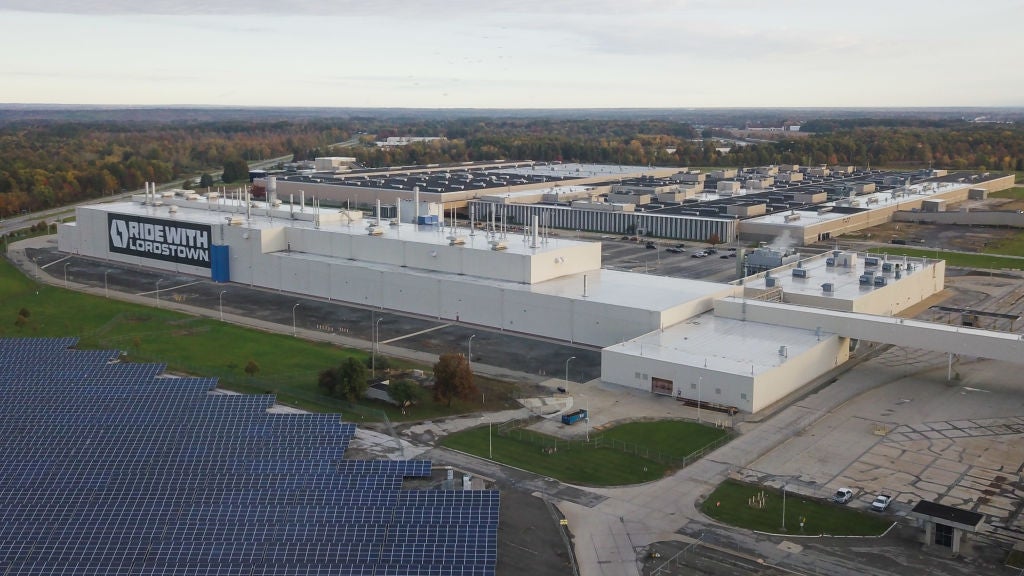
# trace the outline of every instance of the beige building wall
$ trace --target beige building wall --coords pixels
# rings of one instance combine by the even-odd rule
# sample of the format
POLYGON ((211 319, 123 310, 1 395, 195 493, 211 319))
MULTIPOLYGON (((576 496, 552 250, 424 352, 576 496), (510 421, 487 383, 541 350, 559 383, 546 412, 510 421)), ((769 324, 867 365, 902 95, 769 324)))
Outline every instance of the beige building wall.
POLYGON ((894 221, 934 224, 1024 228, 1024 213, 1017 211, 980 211, 973 210, 969 211, 939 212, 934 213, 914 212, 897 212, 894 216, 894 221))
POLYGON ((822 338, 821 342, 810 350, 798 356, 789 359, 774 369, 757 375, 754 382, 752 402, 749 411, 756 412, 768 407, 803 387, 822 374, 846 362, 849 358, 849 339, 831 334, 822 338))

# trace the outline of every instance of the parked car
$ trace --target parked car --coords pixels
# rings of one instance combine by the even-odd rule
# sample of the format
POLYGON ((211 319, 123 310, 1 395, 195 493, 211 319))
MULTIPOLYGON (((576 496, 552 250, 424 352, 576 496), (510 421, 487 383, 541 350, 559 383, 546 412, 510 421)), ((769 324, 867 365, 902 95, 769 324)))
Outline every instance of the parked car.
POLYGON ((720 259, 729 259, 730 257, 730 255, 726 254, 724 254, 720 256, 720 259))
POLYGON ((674 246, 674 247, 678 249, 682 249, 685 248, 685 244, 681 243, 678 244, 674 246))
POLYGON ((655 243, 653 242, 648 242, 645 244, 645 248, 648 249, 657 249, 657 247, 655 243))
POLYGON ((671 247, 666 249, 667 252, 679 254, 677 253, 684 253, 685 251, 686 250, 679 248, 671 247))
POLYGON ((885 511, 891 502, 892 498, 891 496, 883 494, 877 496, 874 500, 871 505, 871 509, 878 512, 882 512, 885 511))
POLYGON ((718 252, 718 250, 716 248, 712 247, 708 248, 704 251, 708 254, 717 254, 718 252))
POLYGON ((840 504, 845 504, 849 502, 853 497, 853 492, 851 489, 843 487, 845 488, 839 488, 835 494, 831 497, 831 501, 840 504))
POLYGON ((704 251, 699 251, 694 253, 690 256, 693 258, 703 258, 707 256, 707 255, 704 251))

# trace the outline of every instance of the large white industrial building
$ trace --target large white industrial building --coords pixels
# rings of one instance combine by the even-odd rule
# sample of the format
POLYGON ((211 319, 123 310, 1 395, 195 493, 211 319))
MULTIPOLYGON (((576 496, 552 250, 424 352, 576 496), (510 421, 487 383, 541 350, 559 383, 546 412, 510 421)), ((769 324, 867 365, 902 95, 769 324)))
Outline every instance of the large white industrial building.
MULTIPOLYGON (((911 326, 891 328, 892 316, 943 289, 944 262, 914 259, 886 260, 847 253, 825 254, 745 279, 743 284, 727 284, 645 275, 601 269, 601 244, 548 237, 535 223, 522 234, 511 234, 492 224, 485 230, 398 222, 394 220, 364 220, 359 212, 286 204, 260 204, 192 194, 137 197, 133 201, 77 207, 75 222, 60 225, 59 249, 69 253, 303 294, 310 296, 602 347, 602 380, 655 393, 712 402, 752 412, 772 404, 848 359, 853 339, 902 342, 911 326), (845 324, 857 327, 858 335, 846 334, 845 324)), ((919 322, 912 325, 914 345, 928 348, 928 325, 919 322)), ((998 347, 998 357, 1022 357, 1019 339, 998 347)), ((973 329, 971 337, 981 340, 1004 336, 973 329)))

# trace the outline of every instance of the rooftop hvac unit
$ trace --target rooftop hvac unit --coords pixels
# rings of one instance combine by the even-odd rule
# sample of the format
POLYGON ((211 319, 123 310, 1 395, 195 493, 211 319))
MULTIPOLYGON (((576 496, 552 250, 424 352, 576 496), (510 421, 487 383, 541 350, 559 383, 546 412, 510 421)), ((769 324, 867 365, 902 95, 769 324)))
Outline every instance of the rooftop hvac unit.
POLYGON ((787 222, 792 222, 796 221, 800 219, 800 215, 795 213, 793 214, 789 214, 785 216, 784 217, 784 221, 787 222))
POLYGON ((824 293, 828 294, 832 294, 834 291, 834 284, 832 283, 822 283, 821 287, 824 293))
POLYGON ((765 284, 766 288, 774 288, 776 284, 776 279, 773 277, 766 277, 765 280, 765 284))
POLYGON ((792 271, 792 276, 795 278, 808 278, 807 270, 802 268, 794 268, 792 271))
POLYGON ((859 282, 861 286, 867 285, 871 285, 874 277, 874 274, 870 272, 867 272, 859 277, 859 282))
POLYGON ((893 271, 893 263, 887 262, 886 262, 882 264, 882 271, 885 272, 889 273, 893 271))
POLYGON ((875 278, 874 276, 873 284, 876 286, 886 286, 887 284, 887 278, 883 276, 876 276, 875 278))
POLYGON ((836 263, 834 257, 827 257, 825 261, 827 267, 834 267, 836 263))
POLYGON ((879 262, 878 258, 874 257, 865 257, 864 262, 865 266, 877 266, 879 262))

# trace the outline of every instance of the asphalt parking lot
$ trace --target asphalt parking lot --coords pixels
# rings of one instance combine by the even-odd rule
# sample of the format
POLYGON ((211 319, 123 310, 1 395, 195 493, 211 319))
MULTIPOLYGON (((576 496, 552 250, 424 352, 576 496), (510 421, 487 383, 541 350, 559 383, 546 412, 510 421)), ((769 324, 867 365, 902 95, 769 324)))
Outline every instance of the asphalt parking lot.
POLYGON ((379 346, 438 354, 449 352, 468 353, 470 335, 474 336, 472 342, 472 362, 535 375, 538 381, 551 376, 564 377, 567 358, 576 357, 569 365, 569 381, 584 382, 600 377, 600 349, 569 345, 481 327, 378 310, 238 284, 220 284, 197 277, 62 254, 52 247, 26 249, 26 254, 41 270, 59 281, 66 277, 69 283, 89 285, 97 289, 126 293, 153 299, 153 306, 173 302, 206 309, 215 313, 235 314, 280 325, 283 332, 291 328, 294 316, 294 328, 342 335, 364 341, 368 349, 373 339, 373 325, 379 329, 379 346))
POLYGON ((619 236, 614 239, 602 238, 602 259, 604 268, 657 275, 722 282, 730 281, 736 279, 736 257, 727 257, 735 251, 729 251, 730 245, 720 245, 716 247, 717 253, 701 258, 694 258, 692 254, 710 248, 708 244, 671 240, 642 238, 637 241, 623 240, 619 236), (674 253, 667 250, 683 243, 685 252, 674 253), (654 242, 655 249, 646 248, 646 242, 654 242))

